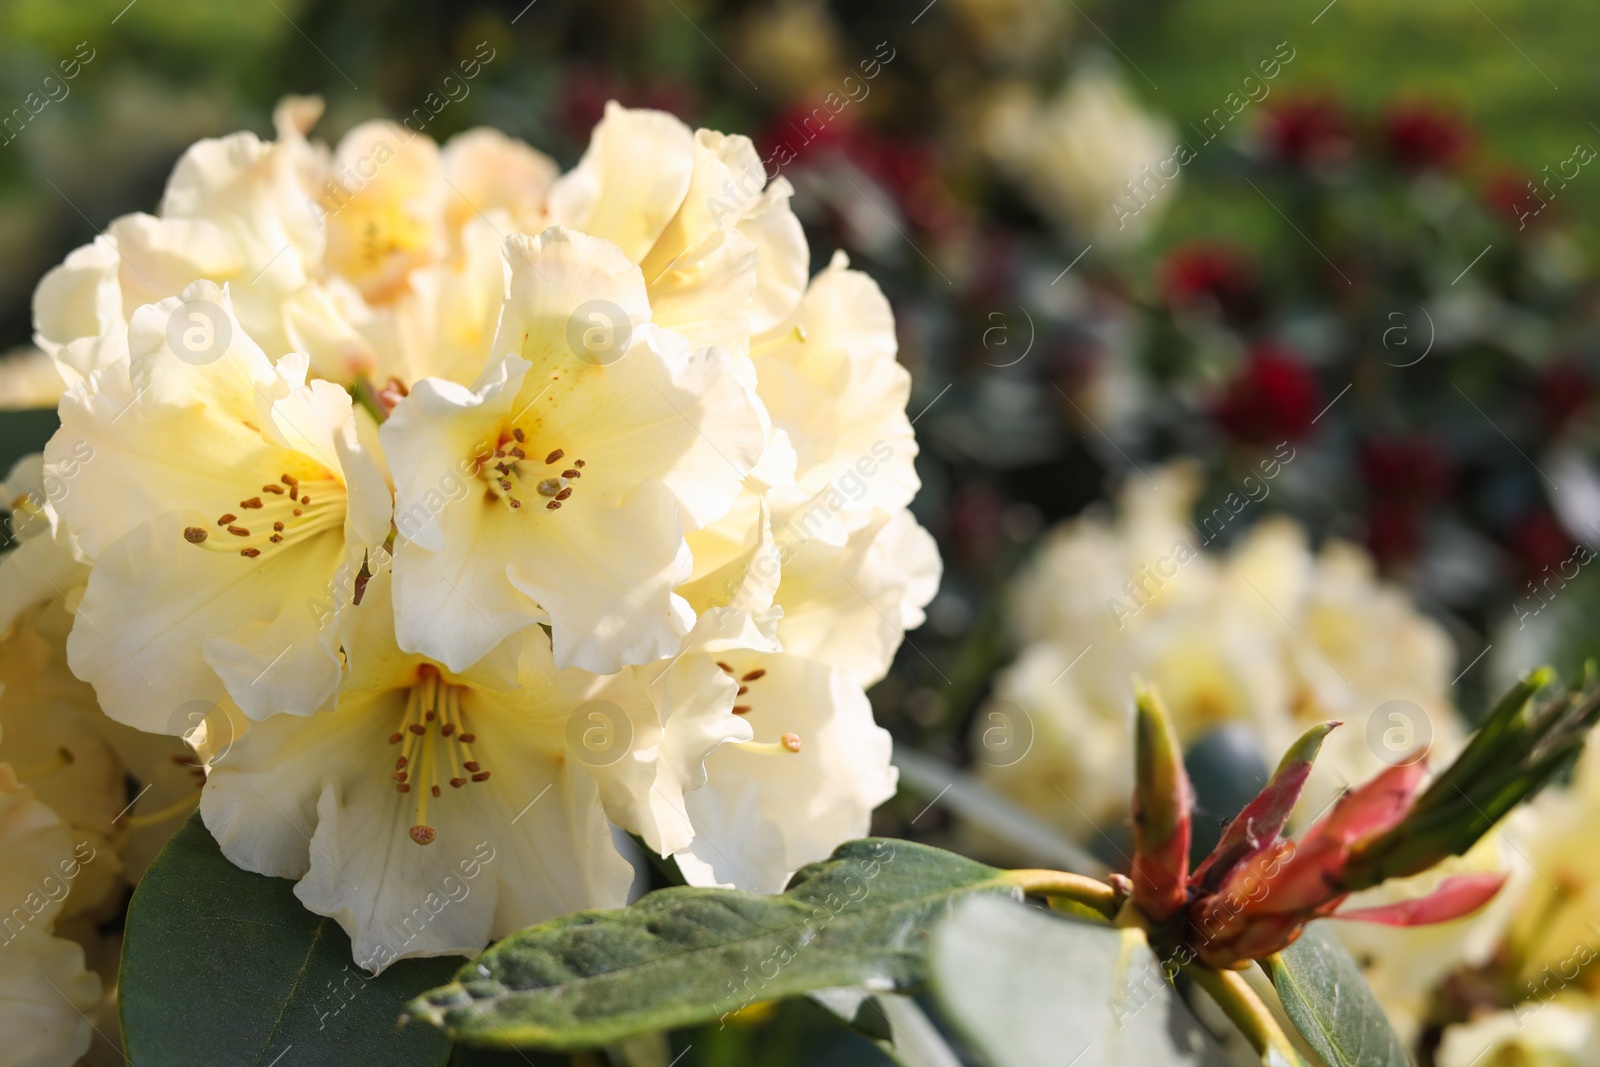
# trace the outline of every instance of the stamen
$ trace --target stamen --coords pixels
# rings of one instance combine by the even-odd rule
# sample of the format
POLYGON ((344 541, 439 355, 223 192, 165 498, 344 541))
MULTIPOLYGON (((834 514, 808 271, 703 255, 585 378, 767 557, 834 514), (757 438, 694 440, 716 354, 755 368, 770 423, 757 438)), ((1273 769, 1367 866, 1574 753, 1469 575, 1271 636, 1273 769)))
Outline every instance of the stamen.
POLYGON ((217 525, 222 526, 226 526, 237 519, 237 515, 230 513, 226 513, 217 519, 217 525))
POLYGON ((749 705, 736 705, 732 707, 732 711, 734 714, 741 715, 748 714, 753 708, 749 705))
POLYGON ((264 506, 261 498, 259 496, 240 501, 240 507, 246 509, 260 509, 264 506))
POLYGON ((525 442, 525 433, 519 428, 513 428, 512 433, 513 436, 518 443, 522 443, 525 442))
POLYGON ((561 477, 569 479, 575 479, 581 477, 581 472, 576 469, 568 469, 563 471, 561 477))
POLYGON ((545 459, 546 465, 552 465, 564 457, 565 453, 563 449, 558 448, 549 453, 545 459))
POLYGON ((557 501, 550 501, 546 506, 547 510, 559 510, 563 505, 557 501))
POLYGON ((246 537, 250 536, 250 529, 233 525, 227 526, 227 532, 236 536, 246 537))
POLYGON ((261 553, 259 549, 251 547, 240 550, 240 555, 246 558, 255 558, 259 557, 261 553))
POLYGON ((574 466, 578 468, 584 467, 587 461, 580 459, 574 461, 574 466))
POLYGON ((767 672, 765 668, 759 668, 748 672, 739 679, 743 682, 749 682, 757 680, 764 676, 767 672))

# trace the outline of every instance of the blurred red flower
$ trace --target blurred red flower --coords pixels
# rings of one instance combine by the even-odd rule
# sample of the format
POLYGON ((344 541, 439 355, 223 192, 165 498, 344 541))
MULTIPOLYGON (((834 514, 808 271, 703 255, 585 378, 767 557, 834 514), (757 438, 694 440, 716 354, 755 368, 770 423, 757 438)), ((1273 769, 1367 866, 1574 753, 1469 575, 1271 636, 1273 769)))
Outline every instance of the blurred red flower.
POLYGON ((1430 170, 1453 170, 1466 159, 1473 141, 1473 130, 1458 113, 1432 103, 1418 101, 1393 104, 1385 113, 1381 127, 1382 142, 1386 155, 1401 168, 1415 173, 1430 170))
POLYGON ((1213 305, 1229 318, 1238 321, 1249 321, 1260 313, 1256 267, 1252 258, 1239 248, 1220 242, 1196 241, 1170 249, 1159 270, 1158 283, 1161 294, 1170 307, 1177 309, 1189 309, 1213 305))
POLYGON ((1252 347, 1242 372, 1225 390, 1213 408, 1213 417, 1237 440, 1260 445, 1296 440, 1307 434, 1320 409, 1321 390, 1315 375, 1285 347, 1264 341, 1252 347))
POLYGON ((1287 99, 1267 108, 1263 134, 1267 152, 1279 162, 1307 169, 1319 169, 1341 163, 1351 155, 1354 146, 1353 125, 1344 107, 1332 96, 1320 95, 1287 99))

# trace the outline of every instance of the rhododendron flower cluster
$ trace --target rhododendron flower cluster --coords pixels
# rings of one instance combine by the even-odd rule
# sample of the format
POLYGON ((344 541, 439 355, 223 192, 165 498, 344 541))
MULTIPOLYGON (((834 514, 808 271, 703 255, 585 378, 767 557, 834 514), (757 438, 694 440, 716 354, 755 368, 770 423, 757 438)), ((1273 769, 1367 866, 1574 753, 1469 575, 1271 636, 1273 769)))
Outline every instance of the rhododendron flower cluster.
POLYGON ((289 98, 277 109, 275 141, 243 133, 195 144, 176 166, 157 214, 124 216, 48 275, 35 296, 36 339, 62 381, 61 426, 43 454, 49 528, 27 542, 30 591, 73 612, 66 657, 112 720, 202 744, 208 769, 199 811, 227 857, 250 871, 296 879, 299 900, 347 929, 357 962, 375 972, 402 957, 476 952, 492 939, 569 910, 624 904, 635 876, 621 828, 699 883, 776 891, 792 871, 866 831, 871 810, 895 791, 889 741, 865 698, 939 584, 939 554, 906 508, 919 485, 891 309, 877 286, 838 255, 816 276, 783 178, 766 183, 751 141, 611 104, 572 171, 494 130, 472 130, 442 146, 387 121, 357 126, 332 149, 309 138, 321 103, 289 98), (470 896, 434 909, 440 886, 468 861, 478 870, 470 896))

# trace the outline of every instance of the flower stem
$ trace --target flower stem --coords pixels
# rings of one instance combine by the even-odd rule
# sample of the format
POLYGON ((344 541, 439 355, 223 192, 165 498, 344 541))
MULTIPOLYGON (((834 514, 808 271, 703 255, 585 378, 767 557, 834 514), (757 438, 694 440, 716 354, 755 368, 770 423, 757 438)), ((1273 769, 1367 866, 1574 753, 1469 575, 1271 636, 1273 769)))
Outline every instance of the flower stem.
POLYGON ((998 881, 1004 884, 1017 886, 1025 892, 1047 897, 1062 897, 1084 905, 1110 919, 1115 916, 1122 903, 1122 895, 1113 887, 1092 878, 1074 873, 1044 869, 1019 869, 1004 872, 998 881))
POLYGON ((1206 991, 1249 1041, 1254 1050, 1267 1062, 1277 1062, 1270 1057, 1274 1054, 1286 1065, 1297 1065, 1305 1063, 1268 1008, 1239 971, 1215 969, 1196 963, 1183 966, 1182 970, 1206 991))

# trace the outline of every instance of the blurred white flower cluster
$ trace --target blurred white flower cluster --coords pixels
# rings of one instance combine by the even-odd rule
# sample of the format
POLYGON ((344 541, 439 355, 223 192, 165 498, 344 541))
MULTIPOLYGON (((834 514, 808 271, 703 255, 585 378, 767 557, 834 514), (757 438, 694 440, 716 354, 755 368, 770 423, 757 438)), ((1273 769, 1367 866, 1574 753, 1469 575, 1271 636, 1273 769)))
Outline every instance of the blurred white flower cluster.
POLYGON ((1174 156, 1176 140, 1171 124, 1144 109, 1116 75, 1103 67, 1090 67, 1077 75, 1055 98, 1041 101, 1033 87, 1020 83, 997 90, 984 112, 982 135, 988 152, 1045 215, 1074 229, 1092 241, 1127 246, 1150 233, 1175 196, 1181 161, 1174 156))
MULTIPOLYGON (((777 891, 793 870, 867 830, 870 811, 895 791, 889 741, 865 698, 939 584, 937 548, 906 509, 919 484, 892 313, 877 285, 838 256, 817 276, 782 178, 765 184, 752 142, 612 104, 571 172, 494 130, 471 130, 443 145, 384 121, 356 127, 332 149, 307 139, 321 103, 293 98, 279 106, 275 142, 243 133, 195 144, 176 166, 157 214, 123 216, 44 279, 35 298, 36 339, 61 383, 60 431, 6 493, 20 545, 0 560, 0 630, 44 640, 34 616, 54 611, 80 703, 145 732, 186 737, 208 770, 198 807, 228 858, 248 870, 296 879, 299 899, 348 930, 357 962, 375 972, 402 956, 474 953, 491 939, 572 909, 623 904, 635 877, 616 827, 677 862, 691 882, 777 891), (465 862, 478 864, 470 893, 444 902, 439 890, 465 862)), ((17 744, 9 718, 0 757, 17 744)))
POLYGON ((1207 550, 1200 529, 1189 522, 1199 484, 1197 470, 1177 464, 1125 484, 1117 517, 1091 514, 1053 532, 1012 587, 1012 623, 1021 650, 1014 664, 998 676, 993 702, 978 714, 972 743, 985 782, 1078 840, 1091 841, 1097 829, 1114 833, 1127 817, 1132 785, 1132 677, 1139 676, 1160 688, 1186 749, 1223 725, 1243 726, 1253 735, 1266 770, 1307 727, 1332 718, 1345 723, 1327 739, 1300 803, 1302 820, 1316 815, 1346 787, 1431 743, 1437 761, 1448 758, 1462 734, 1449 694, 1452 648, 1440 627, 1417 612, 1402 594, 1378 581, 1363 550, 1337 541, 1313 555, 1304 532, 1288 519, 1259 520, 1225 555, 1207 550))

